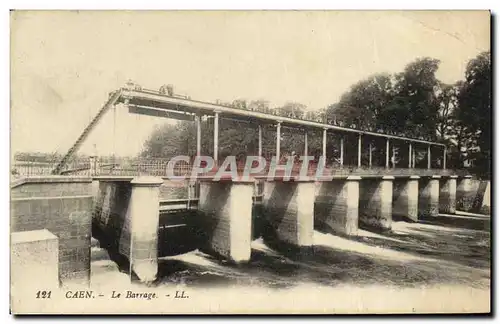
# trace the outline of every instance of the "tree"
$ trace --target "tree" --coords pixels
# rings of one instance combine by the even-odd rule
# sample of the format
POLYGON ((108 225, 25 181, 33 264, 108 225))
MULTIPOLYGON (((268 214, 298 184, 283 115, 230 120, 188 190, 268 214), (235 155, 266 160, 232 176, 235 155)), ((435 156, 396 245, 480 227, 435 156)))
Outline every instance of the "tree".
POLYGON ((373 75, 353 85, 348 92, 342 95, 339 102, 330 106, 327 112, 328 117, 335 116, 340 125, 366 130, 433 140, 436 139, 436 131, 440 106, 438 95, 441 83, 437 79, 435 74, 439 66, 439 60, 428 58, 420 58, 406 66, 404 71, 393 76, 386 73, 373 75))
POLYGON ((232 107, 240 109, 247 109, 248 104, 246 100, 244 99, 237 99, 232 102, 232 107))
POLYGON ((465 81, 462 86, 458 100, 458 107, 457 118, 462 124, 467 125, 467 135, 474 139, 477 143, 478 148, 468 147, 467 150, 470 154, 475 150, 480 152, 477 157, 476 166, 484 172, 489 173, 491 160, 491 124, 492 120, 491 115, 491 66, 490 51, 481 53, 475 58, 468 62, 465 74, 465 81))
POLYGON ((432 140, 436 140, 436 126, 439 107, 437 95, 440 83, 435 74, 438 69, 440 61, 436 59, 428 58, 420 58, 406 66, 403 72, 396 75, 395 92, 395 97, 393 102, 389 109, 395 121, 392 125, 397 133, 404 133, 408 136, 432 140))
MULTIPOLYGON (((171 158, 178 155, 185 155, 194 156, 196 152, 196 134, 195 123, 182 121, 174 125, 167 124, 153 131, 144 145, 141 157, 154 158, 171 158)), ((256 124, 241 122, 225 118, 222 113, 219 123, 219 159, 224 159, 227 155, 235 156, 239 160, 249 155, 258 155, 258 129, 256 124)), ((237 108, 269 113, 273 111, 277 114, 293 118, 302 118, 305 114, 307 107, 301 103, 289 102, 279 108, 271 109, 268 101, 258 100, 248 102, 242 98, 229 103, 217 102, 237 108)), ((283 155, 290 155, 293 151, 297 154, 302 154, 304 146, 304 136, 302 131, 296 132, 291 132, 287 129, 282 129, 282 135, 280 147, 283 155)), ((201 142, 202 146, 202 154, 213 155, 213 117, 209 117, 201 122, 202 132, 201 142)), ((271 125, 262 125, 262 147, 264 156, 274 155, 276 143, 276 129, 271 125)), ((309 139, 310 152, 315 152, 315 140, 309 139)))
POLYGON ((141 157, 154 158, 171 158, 178 155, 193 155, 196 148, 194 126, 187 122, 179 122, 174 125, 170 124, 166 124, 159 128, 155 129, 147 140, 141 153, 141 157))
POLYGON ((249 110, 262 112, 265 113, 270 113, 271 111, 269 101, 265 100, 253 100, 255 101, 251 101, 248 106, 249 110))
POLYGON ((393 99, 393 87, 390 75, 386 74, 377 74, 359 82, 352 86, 349 91, 342 95, 338 104, 330 105, 327 110, 327 118, 331 123, 335 120, 341 124, 348 127, 358 128, 371 131, 377 131, 384 125, 384 121, 380 119, 382 112, 393 99))
MULTIPOLYGON (((482 170, 488 170, 491 153, 491 72, 490 53, 485 51, 470 61, 466 68, 465 81, 452 84, 444 84, 435 77, 439 66, 439 60, 428 58, 420 58, 408 64, 402 72, 392 75, 386 73, 376 74, 358 82, 342 95, 338 102, 318 111, 307 111, 307 106, 294 102, 288 102, 281 107, 271 108, 269 102, 264 100, 248 101, 244 99, 235 100, 231 103, 218 103, 236 108, 275 114, 279 116, 294 118, 303 118, 320 122, 372 131, 442 142, 448 146, 448 166, 462 167, 462 160, 477 154, 478 167, 482 170)), ((176 125, 168 125, 155 131, 146 143, 143 156, 166 157, 182 154, 195 155, 196 131, 193 123, 181 122, 176 125)), ((240 157, 258 153, 258 135, 256 125, 225 119, 223 115, 219 124, 219 158, 229 155, 240 157)), ((291 131, 282 128, 281 151, 285 156, 292 153, 302 154, 304 146, 304 136, 302 131, 291 131)), ((202 154, 213 154, 213 118, 202 121, 202 154)), ((263 125, 263 155, 274 154, 276 142, 274 125, 263 125)), ((322 135, 319 131, 309 133, 309 154, 318 156, 322 154, 322 135)), ((385 142, 379 142, 375 139, 371 139, 374 165, 385 164, 385 142)), ((327 145, 330 160, 339 156, 339 140, 328 140, 327 145)), ((345 146, 357 146, 357 138, 347 134, 343 136, 345 146)), ((396 148, 394 162, 404 163, 404 150, 399 154, 396 148)), ((417 153, 417 163, 426 164, 424 151, 417 153)), ((356 152, 351 156, 346 153, 343 160, 349 161, 357 159, 356 152)), ((365 148, 362 158, 367 159, 365 148)))
POLYGON ((307 106, 304 105, 299 103, 293 102, 287 102, 284 106, 277 108, 280 112, 280 116, 298 119, 302 119, 304 117, 307 106))
POLYGON ((458 168, 463 167, 463 161, 465 154, 465 148, 473 145, 473 140, 467 135, 468 131, 468 126, 457 119, 459 95, 463 85, 463 81, 459 81, 452 85, 441 83, 437 98, 439 107, 436 126, 436 132, 437 140, 447 145, 447 166, 454 168, 458 168))
POLYGON ((439 93, 437 97, 438 107, 438 116, 436 126, 436 130, 437 140, 450 145, 450 139, 454 134, 454 130, 456 126, 456 114, 458 106, 458 97, 463 83, 458 82, 452 85, 441 83, 439 93))

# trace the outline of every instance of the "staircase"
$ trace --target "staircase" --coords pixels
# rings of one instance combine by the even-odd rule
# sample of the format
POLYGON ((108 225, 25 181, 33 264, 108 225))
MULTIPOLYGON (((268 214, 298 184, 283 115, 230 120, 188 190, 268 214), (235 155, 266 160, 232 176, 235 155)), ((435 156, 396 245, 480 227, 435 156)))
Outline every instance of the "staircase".
POLYGON ((111 94, 108 100, 104 106, 103 106, 78 138, 71 148, 68 151, 61 160, 52 171, 52 174, 60 174, 62 170, 67 163, 70 158, 79 148, 90 132, 94 127, 107 110, 112 106, 116 104, 121 95, 121 91, 119 90, 111 94))
POLYGON ((91 286, 96 287, 100 286, 117 287, 130 284, 130 280, 128 275, 119 271, 118 265, 110 259, 109 255, 106 249, 100 247, 99 241, 93 237, 91 239, 91 286))

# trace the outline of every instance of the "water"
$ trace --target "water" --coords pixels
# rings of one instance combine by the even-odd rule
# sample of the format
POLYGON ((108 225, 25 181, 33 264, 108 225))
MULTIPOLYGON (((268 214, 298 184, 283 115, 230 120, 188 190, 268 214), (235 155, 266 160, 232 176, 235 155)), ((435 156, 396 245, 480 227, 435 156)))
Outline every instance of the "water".
MULTIPOLYGON (((304 284, 317 284, 326 286, 349 285, 359 286, 377 284, 405 287, 418 287, 432 285, 451 284, 486 289, 490 287, 490 231, 429 224, 412 224, 404 222, 395 222, 391 233, 378 234, 361 230, 357 238, 346 238, 316 231, 314 233, 314 247, 312 253, 303 255, 291 250, 278 250, 269 246, 261 237, 252 242, 252 254, 250 262, 242 265, 233 265, 221 259, 196 250, 184 254, 161 259, 158 286, 181 283, 190 286, 252 286, 274 288, 290 288, 304 284)), ((484 218, 481 222, 490 222, 484 218)))

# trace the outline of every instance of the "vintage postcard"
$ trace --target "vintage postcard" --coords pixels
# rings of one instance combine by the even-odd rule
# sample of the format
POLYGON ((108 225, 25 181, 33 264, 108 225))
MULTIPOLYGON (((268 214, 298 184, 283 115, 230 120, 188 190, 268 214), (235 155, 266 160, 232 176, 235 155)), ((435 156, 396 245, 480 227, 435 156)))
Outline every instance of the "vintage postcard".
POLYGON ((491 313, 491 75, 490 11, 45 11, 13 10, 10 14, 11 48, 10 257, 10 311, 14 314, 372 314, 491 313))

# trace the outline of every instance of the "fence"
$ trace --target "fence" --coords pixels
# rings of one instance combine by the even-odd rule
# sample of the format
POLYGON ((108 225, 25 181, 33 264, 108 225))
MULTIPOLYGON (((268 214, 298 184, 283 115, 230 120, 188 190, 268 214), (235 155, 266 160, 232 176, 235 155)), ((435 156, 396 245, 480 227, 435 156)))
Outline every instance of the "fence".
MULTIPOLYGON (((95 176, 95 175, 136 176, 144 175, 153 176, 167 176, 168 159, 148 159, 112 158, 80 158, 69 162, 61 171, 61 174, 66 175, 95 176)), ((11 165, 11 176, 16 177, 24 177, 46 175, 51 175, 59 161, 60 160, 43 162, 25 161, 14 161, 11 165)), ((173 175, 177 176, 188 175, 191 171, 191 165, 181 162, 175 164, 173 171, 173 175)))
MULTIPOLYGON (((58 164, 59 160, 55 161, 46 162, 24 161, 14 161, 11 166, 11 175, 14 177, 20 177, 46 175, 50 175, 56 166, 58 164)), ((76 174, 80 171, 86 172, 88 175, 90 168, 90 159, 80 159, 69 162, 62 171, 64 173, 76 174)))
MULTIPOLYGON (((189 176, 192 171, 192 164, 182 161, 176 163, 174 168, 171 169, 172 173, 168 174, 169 163, 169 159, 98 158, 82 158, 70 161, 61 172, 61 174, 68 175, 91 176, 101 175, 112 176, 152 176, 165 177, 173 175, 176 176, 189 176)), ((343 176, 356 175, 363 176, 390 175, 399 176, 410 175, 425 176, 438 175, 445 176, 454 175, 463 176, 469 174, 468 169, 432 169, 410 168, 360 167, 348 166, 340 166, 336 164, 332 164, 326 166, 322 174, 326 176, 343 176)), ((25 177, 41 175, 50 175, 57 164, 58 161, 49 162, 15 161, 11 166, 11 175, 14 177, 25 177)), ((308 168, 307 176, 313 176, 317 174, 317 163, 311 163, 308 168)), ((294 163, 291 172, 292 176, 299 175, 302 167, 301 163, 294 163)), ((276 176, 284 175, 285 169, 282 165, 276 168, 276 176)), ((241 175, 245 167, 244 163, 237 163, 237 172, 241 175)), ((264 169, 259 175, 267 175, 269 171, 269 160, 264 169)), ((218 169, 215 168, 211 171, 207 172, 207 175, 214 175, 218 169)))

